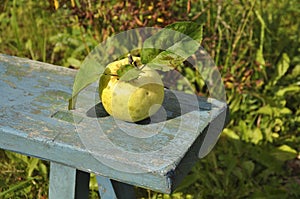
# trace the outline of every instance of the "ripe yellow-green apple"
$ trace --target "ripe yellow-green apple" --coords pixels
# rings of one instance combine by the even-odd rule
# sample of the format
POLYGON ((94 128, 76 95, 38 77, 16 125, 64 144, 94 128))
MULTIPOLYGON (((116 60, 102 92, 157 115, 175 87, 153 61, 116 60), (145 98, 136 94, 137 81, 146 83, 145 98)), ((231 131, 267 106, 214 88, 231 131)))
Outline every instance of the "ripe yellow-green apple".
MULTIPOLYGON (((124 81, 118 74, 118 70, 123 66, 129 63, 128 59, 126 58, 121 60, 113 62, 107 65, 103 74, 101 75, 99 83, 99 93, 101 101, 106 111, 112 116, 118 119, 131 122, 136 122, 144 119, 156 113, 160 108, 164 98, 164 88, 163 83, 159 74, 154 70, 147 66, 143 66, 138 70, 141 70, 137 77, 128 81, 124 81)), ((133 61, 139 65, 140 65, 140 57, 132 57, 133 61)))

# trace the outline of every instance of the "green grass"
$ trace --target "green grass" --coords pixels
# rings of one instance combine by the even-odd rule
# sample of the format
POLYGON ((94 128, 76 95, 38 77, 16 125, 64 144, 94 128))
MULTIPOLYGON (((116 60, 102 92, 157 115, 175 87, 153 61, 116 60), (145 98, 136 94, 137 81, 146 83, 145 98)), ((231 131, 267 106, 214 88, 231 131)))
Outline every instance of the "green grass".
MULTIPOLYGON (((58 9, 54 9, 54 1, 20 0, 5 0, 0 6, 0 52, 69 67, 78 68, 82 60, 97 44, 113 34, 136 27, 151 26, 162 27, 175 21, 188 20, 204 23, 204 39, 202 44, 215 61, 222 76, 226 88, 227 100, 230 106, 231 114, 230 122, 214 149, 208 156, 197 163, 176 192, 170 196, 157 193, 149 190, 137 189, 139 198, 288 198, 300 198, 300 179, 298 157, 300 149, 300 107, 299 103, 300 85, 300 34, 299 30, 300 6, 297 0, 272 0, 268 1, 242 0, 229 1, 207 0, 187 0, 146 3, 142 1, 104 1, 74 0, 76 7, 72 6, 72 0, 62 0, 58 9)), ((10 152, 0 151, 0 198, 47 198, 49 163, 10 152)), ((199 94, 207 92, 204 82, 195 78, 195 73, 186 68, 182 68, 182 73, 186 75, 199 94)), ((97 186, 94 177, 91 183, 91 198, 97 198, 97 186)))

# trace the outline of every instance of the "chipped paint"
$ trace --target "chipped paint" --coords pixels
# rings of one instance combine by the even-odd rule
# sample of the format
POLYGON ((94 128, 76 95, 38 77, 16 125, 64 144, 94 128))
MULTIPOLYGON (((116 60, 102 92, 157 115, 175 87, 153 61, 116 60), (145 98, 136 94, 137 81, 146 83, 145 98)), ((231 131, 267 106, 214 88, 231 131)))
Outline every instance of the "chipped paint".
MULTIPOLYGON (((75 75, 76 71, 48 64, 0 54, 0 148, 23 153, 86 171, 91 172, 134 185, 162 192, 169 193, 173 191, 193 163, 199 160, 197 156, 201 146, 206 146, 201 142, 205 139, 207 126, 219 115, 226 110, 226 104, 213 100, 208 100, 204 98, 197 98, 196 103, 192 103, 193 96, 181 93, 168 93, 164 105, 168 117, 166 121, 159 121, 155 123, 135 124, 117 124, 115 120, 104 112, 98 103, 94 106, 97 87, 92 87, 82 94, 88 101, 84 101, 79 108, 71 112, 67 111, 68 99, 71 95, 75 75), (135 134, 153 130, 160 129, 161 133, 138 138, 130 135, 124 131, 128 130, 135 134), (106 161, 115 163, 109 166, 106 161), (174 169, 174 176, 169 172, 174 169), (131 169, 129 173, 124 169, 131 169), (77 116, 72 119, 71 115, 77 116)), ((209 145, 207 149, 213 146, 209 145)))

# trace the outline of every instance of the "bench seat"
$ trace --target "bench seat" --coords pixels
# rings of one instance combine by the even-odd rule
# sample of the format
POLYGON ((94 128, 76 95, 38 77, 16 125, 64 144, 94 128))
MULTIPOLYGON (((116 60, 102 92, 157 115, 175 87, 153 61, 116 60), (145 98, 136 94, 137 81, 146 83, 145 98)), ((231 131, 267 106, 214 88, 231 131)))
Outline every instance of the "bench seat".
POLYGON ((130 123, 115 120, 105 112, 97 96, 97 84, 92 85, 83 91, 77 102, 78 109, 67 111, 68 100, 71 96, 76 70, 16 57, 0 54, 0 148, 39 158, 51 162, 50 175, 50 185, 49 198, 63 197, 70 198, 75 198, 77 171, 84 173, 94 173, 102 177, 116 181, 165 193, 172 193, 196 161, 207 154, 215 144, 222 129, 226 123, 228 108, 226 103, 214 99, 198 97, 191 95, 185 93, 166 90, 166 97, 164 103, 166 121, 130 123), (66 185, 54 185, 63 178, 67 181, 66 185))

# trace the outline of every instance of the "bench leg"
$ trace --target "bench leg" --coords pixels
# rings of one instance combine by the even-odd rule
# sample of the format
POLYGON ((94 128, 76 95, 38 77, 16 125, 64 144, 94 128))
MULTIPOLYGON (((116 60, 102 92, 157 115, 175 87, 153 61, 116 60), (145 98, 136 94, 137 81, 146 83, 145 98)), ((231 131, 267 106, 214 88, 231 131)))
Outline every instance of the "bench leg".
POLYGON ((134 187, 130 185, 123 183, 117 181, 111 180, 108 178, 100 176, 97 176, 97 180, 99 189, 99 194, 100 192, 101 199, 135 199, 136 197, 134 189, 134 187))
POLYGON ((66 166, 53 162, 51 162, 50 165, 50 176, 49 195, 49 199, 83 199, 88 198, 89 190, 89 174, 75 169, 70 167, 66 166))

